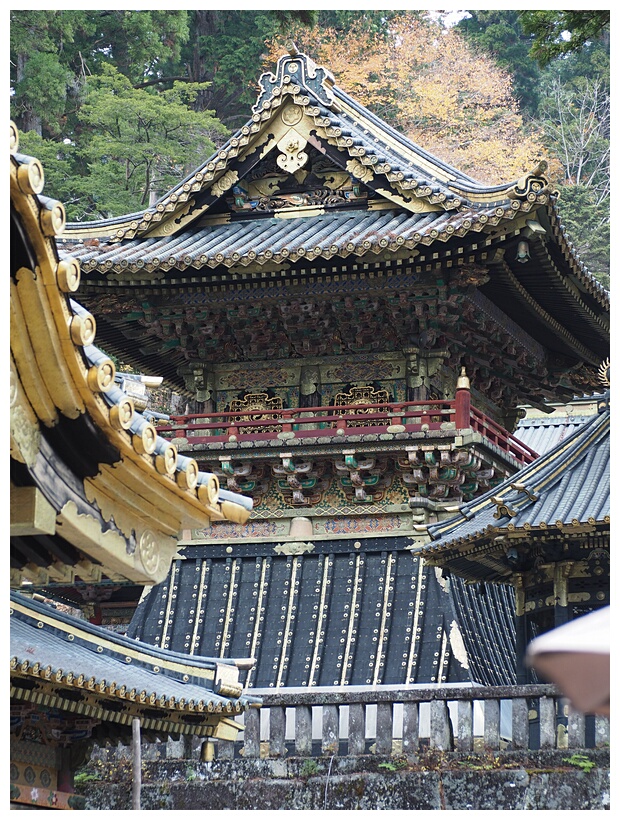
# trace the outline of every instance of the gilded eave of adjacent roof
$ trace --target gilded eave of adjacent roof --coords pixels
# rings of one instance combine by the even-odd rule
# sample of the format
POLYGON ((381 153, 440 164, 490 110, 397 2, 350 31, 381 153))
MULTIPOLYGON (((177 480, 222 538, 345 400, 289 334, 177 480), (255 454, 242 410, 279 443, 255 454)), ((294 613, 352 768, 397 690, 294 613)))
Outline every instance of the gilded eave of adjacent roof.
POLYGON ((592 534, 608 528, 610 520, 610 413, 608 396, 599 414, 592 417, 556 446, 500 485, 474 501, 461 505, 457 516, 427 527, 432 542, 418 549, 430 563, 442 564, 460 551, 488 547, 499 537, 514 538, 559 533, 567 537, 592 534))
POLYGON ((259 703, 259 699, 244 694, 239 679, 239 669, 248 667, 252 662, 190 656, 160 649, 88 623, 17 593, 11 593, 10 646, 11 696, 20 700, 39 702, 43 698, 47 707, 80 714, 84 717, 130 727, 132 718, 139 716, 144 733, 162 736, 179 733, 235 739, 240 726, 232 720, 234 716, 259 703))
MULTIPOLYGON (((12 239, 10 411, 11 457, 32 473, 41 462, 41 447, 50 430, 67 430, 73 421, 81 425, 93 443, 110 455, 95 472, 83 478, 80 500, 69 491, 61 510, 40 494, 46 490, 38 486, 12 488, 12 526, 14 505, 17 512, 16 534, 28 535, 40 525, 19 518, 36 503, 45 520, 43 534, 60 534, 93 561, 115 575, 140 583, 156 583, 166 576, 182 529, 208 525, 208 521, 227 519, 243 524, 250 515, 252 500, 220 489, 216 475, 201 472, 193 459, 179 455, 174 445, 158 436, 153 425, 135 410, 132 400, 114 385, 115 367, 111 359, 94 346, 96 319, 71 298, 80 284, 80 263, 68 257, 59 262, 55 240, 66 222, 62 203, 43 197, 44 173, 38 160, 18 154, 18 131, 11 123, 11 221, 12 239)), ((71 447, 71 432, 62 446, 71 447)))

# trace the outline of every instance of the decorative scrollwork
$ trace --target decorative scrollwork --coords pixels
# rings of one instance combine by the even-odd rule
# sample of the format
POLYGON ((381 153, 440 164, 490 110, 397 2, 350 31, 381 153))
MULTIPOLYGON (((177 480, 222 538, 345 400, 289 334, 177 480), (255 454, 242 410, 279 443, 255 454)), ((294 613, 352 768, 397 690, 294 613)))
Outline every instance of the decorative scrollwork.
MULTIPOLYGON (((375 390, 372 386, 353 387, 350 391, 337 393, 334 398, 334 403, 335 407, 347 405, 364 405, 386 403, 390 401, 390 394, 385 390, 375 390)), ((370 414, 378 412, 376 408, 371 408, 365 407, 358 410, 344 410, 338 415, 355 413, 358 414, 370 414)), ((374 421, 360 421, 358 422, 348 421, 347 426, 365 426, 372 425, 374 421)))
MULTIPOLYGON (((230 410, 233 412, 243 411, 247 412, 257 410, 279 410, 283 408, 282 398, 277 396, 269 398, 267 393, 258 393, 254 394, 246 394, 243 399, 235 399, 230 402, 230 410)), ((268 420, 274 417, 270 414, 261 415, 252 413, 252 415, 242 415, 231 418, 231 423, 242 421, 268 420)), ((279 432, 281 429, 280 425, 269 426, 247 427, 242 428, 244 433, 268 432, 279 432)))

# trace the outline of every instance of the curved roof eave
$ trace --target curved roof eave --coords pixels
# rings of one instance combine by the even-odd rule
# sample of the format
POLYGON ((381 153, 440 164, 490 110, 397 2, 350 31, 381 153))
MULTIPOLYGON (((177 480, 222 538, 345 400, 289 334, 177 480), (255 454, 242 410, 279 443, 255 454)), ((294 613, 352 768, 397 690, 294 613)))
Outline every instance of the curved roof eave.
MULTIPOLYGON (((35 678, 40 685, 89 691, 93 697, 115 702, 123 709, 137 714, 146 707, 159 713, 159 720, 166 719, 185 724, 187 733, 203 733, 199 715, 211 725, 229 714, 240 713, 251 706, 260 704, 259 698, 245 694, 238 680, 240 670, 253 662, 185 655, 160 649, 66 614, 47 604, 33 600, 19 593, 11 592, 11 675, 35 678)), ((112 720, 118 715, 114 709, 112 720)))
POLYGON ((55 241, 65 221, 62 203, 40 197, 44 184, 43 170, 37 160, 17 154, 18 132, 12 125, 11 165, 11 215, 20 238, 13 250, 15 270, 11 270, 11 456, 30 470, 38 463, 42 430, 54 428, 62 418, 70 423, 86 416, 120 460, 113 464, 104 463, 98 474, 82 482, 86 496, 94 498, 102 509, 111 505, 108 516, 141 522, 141 549, 119 551, 111 544, 115 537, 88 516, 80 515, 71 500, 57 513, 63 521, 65 538, 74 540, 91 558, 137 582, 151 583, 164 577, 176 546, 173 535, 200 522, 227 518, 240 524, 248 519, 252 505, 249 499, 231 494, 220 497, 218 477, 200 472, 195 461, 178 455, 174 446, 157 435, 154 427, 135 411, 132 401, 114 385, 115 368, 111 360, 93 345, 97 327, 94 317, 71 298, 80 283, 79 263, 70 258, 59 261, 55 241), (157 497, 158 519, 153 521, 153 503, 157 497))

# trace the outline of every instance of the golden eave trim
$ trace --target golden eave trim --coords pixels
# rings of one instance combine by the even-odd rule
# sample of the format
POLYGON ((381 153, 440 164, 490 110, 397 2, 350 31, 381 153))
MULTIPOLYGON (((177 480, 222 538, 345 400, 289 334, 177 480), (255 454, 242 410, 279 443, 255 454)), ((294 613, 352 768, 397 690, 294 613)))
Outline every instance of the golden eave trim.
POLYGON ((81 689, 85 694, 85 699, 77 703, 72 699, 64 698, 61 690, 57 687, 48 686, 52 691, 34 691, 17 686, 18 679, 30 677, 14 675, 14 682, 10 688, 10 697, 15 700, 30 702, 47 707, 52 707, 68 713, 87 716, 97 720, 129 726, 134 717, 139 717, 143 729, 164 734, 180 733, 201 736, 218 736, 218 728, 224 724, 224 730, 229 740, 231 732, 233 736, 243 727, 227 716, 244 711, 244 707, 217 710, 213 708, 207 708, 188 710, 183 703, 180 709, 176 709, 177 703, 173 698, 169 703, 160 704, 161 698, 154 704, 150 704, 150 697, 144 702, 139 697, 127 698, 120 701, 125 708, 121 711, 106 708, 99 703, 99 697, 108 701, 112 695, 97 693, 89 689, 81 689), (198 724, 185 722, 188 714, 203 716, 204 720, 198 724), (161 711, 161 717, 148 717, 143 714, 145 709, 161 711))

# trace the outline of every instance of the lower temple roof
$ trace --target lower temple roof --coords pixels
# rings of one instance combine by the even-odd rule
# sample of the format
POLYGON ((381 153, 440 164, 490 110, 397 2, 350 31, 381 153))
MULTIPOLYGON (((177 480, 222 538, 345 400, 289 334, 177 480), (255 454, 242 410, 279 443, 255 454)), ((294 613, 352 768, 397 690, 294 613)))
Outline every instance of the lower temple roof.
POLYGON ((119 724, 130 732, 132 717, 139 717, 145 733, 164 737, 175 733, 234 738, 239 727, 230 718, 259 703, 257 699, 243 693, 239 678, 240 667, 247 667, 252 662, 199 656, 192 658, 156 648, 96 626, 18 593, 11 593, 11 696, 15 701, 39 703, 43 696, 48 707, 78 713, 105 723, 119 724))
POLYGON ((581 544, 587 542, 593 549, 600 539, 608 539, 610 519, 610 408, 608 395, 599 404, 599 413, 576 429, 571 435, 507 480, 473 501, 460 505, 458 514, 450 519, 426 527, 433 542, 417 548, 416 552, 433 564, 472 580, 508 583, 516 566, 511 557, 511 547, 523 541, 524 547, 546 541, 556 541, 565 559, 576 558, 581 544))

